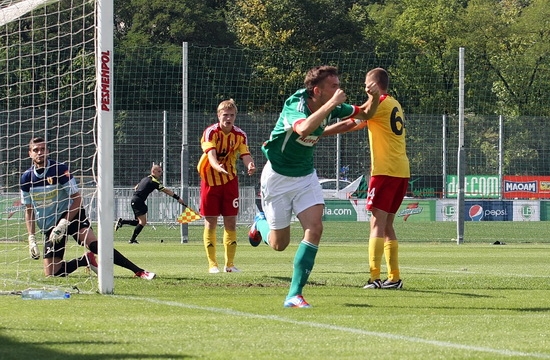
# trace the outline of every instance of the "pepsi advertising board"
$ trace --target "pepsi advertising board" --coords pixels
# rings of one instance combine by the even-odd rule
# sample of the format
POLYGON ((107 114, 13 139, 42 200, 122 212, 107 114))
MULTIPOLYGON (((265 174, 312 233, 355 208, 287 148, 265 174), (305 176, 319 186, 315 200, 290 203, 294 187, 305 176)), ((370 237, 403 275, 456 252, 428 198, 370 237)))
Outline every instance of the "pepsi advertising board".
POLYGON ((464 221, 513 221, 513 201, 465 201, 465 212, 464 221))
MULTIPOLYGON (((464 203, 464 221, 509 221, 518 220, 514 218, 514 201, 498 200, 466 200, 464 203)), ((442 200, 436 202, 436 221, 457 221, 457 200, 442 200)))

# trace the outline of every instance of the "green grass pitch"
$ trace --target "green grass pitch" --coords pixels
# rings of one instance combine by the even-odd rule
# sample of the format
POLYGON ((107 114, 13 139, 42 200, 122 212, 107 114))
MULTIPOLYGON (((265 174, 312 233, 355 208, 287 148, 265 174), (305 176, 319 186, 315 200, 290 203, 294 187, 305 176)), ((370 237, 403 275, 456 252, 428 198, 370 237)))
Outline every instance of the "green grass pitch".
MULTIPOLYGON (((466 223, 464 244, 456 245, 456 224, 443 222, 407 223, 401 221, 395 224, 400 243, 400 263, 404 288, 400 290, 362 290, 368 276, 367 251, 368 223, 347 223, 327 222, 314 270, 303 293, 313 309, 284 309, 282 304, 288 289, 294 253, 301 234, 299 225, 293 227, 293 242, 285 252, 277 252, 264 245, 254 248, 248 244, 245 225, 238 228, 239 244, 235 263, 243 273, 208 274, 201 226, 189 226, 189 244, 180 244, 179 229, 165 225, 147 226, 142 233, 139 246, 127 244, 132 228, 124 227, 115 234, 115 247, 138 264, 158 274, 152 282, 135 278, 125 269, 115 268, 115 294, 75 293, 67 300, 23 300, 17 295, 0 296, 0 359, 11 359, 280 359, 550 359, 550 259, 549 222, 496 222, 466 223), (507 244, 493 245, 496 240, 507 244)), ((28 281, 47 284, 57 280, 41 278, 41 262, 26 260, 17 264, 19 271, 29 271, 28 281)), ((15 255, 11 251, 2 255, 0 280, 6 285, 14 276, 9 257, 15 255)), ((79 270, 63 283, 97 281, 79 270)), ((218 233, 218 261, 223 265, 223 249, 220 229, 218 233)))

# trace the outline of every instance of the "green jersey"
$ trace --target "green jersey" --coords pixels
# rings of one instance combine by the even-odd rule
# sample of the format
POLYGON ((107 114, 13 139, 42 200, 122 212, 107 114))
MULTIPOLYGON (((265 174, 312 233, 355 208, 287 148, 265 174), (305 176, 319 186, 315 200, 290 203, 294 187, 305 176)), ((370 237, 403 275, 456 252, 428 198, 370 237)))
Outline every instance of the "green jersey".
POLYGON ((274 171, 284 176, 299 177, 313 173, 314 169, 313 158, 313 153, 314 147, 322 135, 326 126, 332 123, 352 117, 357 114, 360 110, 358 106, 343 103, 336 107, 323 121, 320 127, 307 136, 302 136, 294 131, 295 126, 306 119, 312 113, 307 104, 308 96, 305 89, 299 90, 286 100, 283 109, 271 134, 269 139, 262 145, 262 151, 271 163, 274 171))

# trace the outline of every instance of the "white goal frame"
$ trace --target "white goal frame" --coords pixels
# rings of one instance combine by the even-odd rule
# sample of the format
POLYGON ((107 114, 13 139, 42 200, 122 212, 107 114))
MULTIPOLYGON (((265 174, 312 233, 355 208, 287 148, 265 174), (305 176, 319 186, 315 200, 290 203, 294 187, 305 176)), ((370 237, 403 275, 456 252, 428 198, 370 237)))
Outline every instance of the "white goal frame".
POLYGON ((98 155, 98 237, 99 241, 98 252, 99 268, 98 272, 99 292, 103 294, 114 294, 114 270, 113 247, 114 230, 112 225, 114 221, 113 211, 114 205, 113 174, 114 117, 113 86, 113 60, 114 55, 113 44, 114 9, 112 0, 96 0, 97 21, 96 36, 97 40, 96 51, 96 84, 97 89, 96 96, 98 155))
MULTIPOLYGON (((95 79, 88 79, 96 85, 93 92, 94 99, 90 98, 89 107, 93 112, 88 119, 93 122, 93 142, 88 142, 95 150, 94 164, 91 168, 97 183, 96 193, 98 221, 97 225, 99 270, 98 275, 98 291, 102 294, 114 294, 114 248, 113 244, 114 230, 114 191, 113 187, 114 179, 113 163, 114 127, 113 75, 114 51, 113 46, 114 9, 113 0, 87 0, 82 2, 91 8, 86 13, 90 18, 90 26, 84 29, 93 39, 94 61, 89 63, 91 71, 95 67, 95 79)), ((44 7, 59 5, 60 0, 0 0, 0 26, 7 26, 44 7)), ((25 119, 25 121, 33 121, 31 134, 35 129, 40 129, 40 125, 35 126, 34 117, 36 112, 37 125, 41 120, 45 121, 44 129, 46 141, 48 132, 48 101, 45 105, 41 104, 30 106, 28 112, 32 111, 32 120, 25 119)), ((15 134, 12 129, 12 135, 17 136, 23 141, 20 152, 20 160, 23 164, 26 160, 25 133, 15 134)), ((34 21, 30 28, 26 27, 27 31, 35 31, 34 21)), ((17 287, 27 284, 16 279, 17 287)), ((14 251, 13 248, 4 247, 5 251, 14 251)), ((63 73, 53 74, 59 76, 66 75, 63 73)), ((33 269, 39 263, 33 263, 33 269)), ((25 237, 24 243, 26 248, 27 241, 25 237)), ((36 26, 42 25, 38 20, 36 26)), ((6 45, 6 55, 9 49, 6 45)), ((8 130, 7 140, 10 134, 8 130)))

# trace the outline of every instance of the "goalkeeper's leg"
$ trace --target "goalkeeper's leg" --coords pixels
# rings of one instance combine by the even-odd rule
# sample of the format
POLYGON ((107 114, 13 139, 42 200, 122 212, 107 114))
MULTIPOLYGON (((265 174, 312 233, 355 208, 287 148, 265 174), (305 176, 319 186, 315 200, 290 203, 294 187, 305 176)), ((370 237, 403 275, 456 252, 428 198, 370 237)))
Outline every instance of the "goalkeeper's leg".
POLYGON ((54 276, 59 277, 63 277, 68 275, 73 272, 79 267, 88 266, 88 260, 86 255, 81 256, 81 257, 73 259, 69 261, 64 261, 58 258, 53 258, 54 264, 59 264, 59 268, 54 274, 54 276))
MULTIPOLYGON (((114 254, 113 261, 115 265, 117 265, 127 269, 131 271, 135 274, 136 273, 145 270, 138 266, 128 259, 117 250, 113 248, 114 254)), ((98 252, 98 240, 93 240, 88 246, 88 248, 92 253, 97 254, 98 252)))

